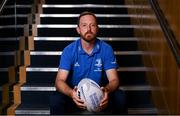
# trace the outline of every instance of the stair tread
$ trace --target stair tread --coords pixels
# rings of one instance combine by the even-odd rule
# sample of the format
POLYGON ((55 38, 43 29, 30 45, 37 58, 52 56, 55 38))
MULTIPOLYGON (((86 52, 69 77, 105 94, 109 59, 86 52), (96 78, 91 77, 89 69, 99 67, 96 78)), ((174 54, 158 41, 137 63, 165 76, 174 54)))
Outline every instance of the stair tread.
MULTIPOLYGON (((53 84, 36 83, 36 84, 31 83, 27 83, 22 86, 21 87, 21 91, 56 91, 55 85, 53 84)), ((147 85, 123 85, 118 88, 126 91, 149 91, 155 89, 157 90, 158 88, 147 85)))

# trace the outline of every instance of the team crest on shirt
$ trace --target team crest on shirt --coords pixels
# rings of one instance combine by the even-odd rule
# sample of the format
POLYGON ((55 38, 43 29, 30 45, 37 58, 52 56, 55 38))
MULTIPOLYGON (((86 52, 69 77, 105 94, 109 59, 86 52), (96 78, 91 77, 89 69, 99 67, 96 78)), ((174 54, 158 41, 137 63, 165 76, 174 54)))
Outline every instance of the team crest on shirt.
POLYGON ((97 67, 93 70, 96 71, 102 71, 102 60, 100 59, 96 59, 95 63, 95 67, 97 67))
POLYGON ((100 67, 102 66, 102 62, 101 59, 96 59, 96 61, 95 66, 100 67))

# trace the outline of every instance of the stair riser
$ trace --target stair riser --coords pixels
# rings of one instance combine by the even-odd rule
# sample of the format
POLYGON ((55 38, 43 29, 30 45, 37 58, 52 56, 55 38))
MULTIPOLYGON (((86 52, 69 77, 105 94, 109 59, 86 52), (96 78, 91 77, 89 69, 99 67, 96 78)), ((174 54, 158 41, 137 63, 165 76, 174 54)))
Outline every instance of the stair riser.
POLYGON ((11 17, 9 18, 0 18, 0 25, 14 25, 15 23, 19 25, 23 24, 27 24, 27 17, 17 17, 17 19, 14 18, 16 17, 11 17), (15 22, 16 19, 17 22, 15 22))
POLYGON ((15 65, 15 61, 14 58, 16 58, 12 55, 7 55, 9 56, 5 55, 6 56, 0 55, 0 68, 7 68, 7 67, 15 65))
POLYGON ((65 14, 63 13, 72 14, 80 14, 81 12, 88 11, 92 12, 96 14, 127 14, 127 12, 126 8, 105 8, 107 9, 101 8, 95 8, 91 7, 93 8, 89 8, 85 7, 87 8, 83 8, 79 7, 81 8, 43 8, 43 13, 46 14, 53 14, 51 13, 56 14, 65 14))
POLYGON ((126 91, 127 97, 127 103, 129 108, 133 108, 134 107, 138 108, 138 107, 140 108, 153 107, 149 104, 152 104, 150 100, 151 98, 151 92, 149 91, 126 91))
MULTIPOLYGON (((49 36, 50 37, 54 37, 58 36, 57 37, 61 36, 63 37, 68 36, 66 37, 70 36, 75 37, 73 36, 77 37, 78 35, 75 28, 63 28, 65 29, 61 28, 39 28, 38 31, 38 36, 45 37, 49 36)), ((104 28, 100 28, 99 31, 98 36, 101 37, 132 37, 133 32, 133 28, 108 28, 110 29, 104 28)))
POLYGON ((1 52, 14 51, 18 49, 18 44, 19 46, 18 41, 0 41, 1 45, 0 43, 0 50, 1 52))
POLYGON ((16 28, 15 25, 13 29, 13 27, 11 28, 6 28, 0 29, 0 33, 1 33, 0 37, 17 37, 22 36, 24 31, 23 32, 23 28, 16 28))
MULTIPOLYGON (((27 79, 26 77, 27 84, 33 84, 37 85, 41 83, 42 84, 46 84, 44 85, 48 84, 54 86, 55 80, 57 73, 58 72, 27 72, 27 79)), ((129 86, 138 85, 143 85, 147 84, 146 79, 142 77, 146 76, 145 75, 145 72, 141 71, 142 72, 131 72, 121 71, 123 72, 118 72, 119 78, 120 76, 120 81, 121 85, 131 85, 129 86)))
MULTIPOLYGON (((49 104, 49 98, 52 93, 52 90, 51 92, 49 91, 44 92, 43 90, 43 92, 37 91, 25 91, 21 92, 21 100, 23 104, 31 104, 32 106, 38 104, 45 105, 49 104)), ((134 92, 130 91, 126 91, 127 100, 127 104, 129 108, 142 107, 150 107, 145 105, 146 104, 150 104, 149 102, 150 96, 150 92, 148 91, 138 91, 134 92)))
POLYGON ((0 86, 8 82, 8 72, 0 72, 0 86))
MULTIPOLYGON (((60 56, 59 55, 53 56, 55 55, 51 56, 53 55, 31 55, 31 67, 58 67, 59 63, 59 58, 60 56)), ((117 55, 116 58, 118 63, 120 67, 125 67, 138 66, 142 66, 141 57, 140 55, 117 55)))
POLYGON ((16 11, 17 14, 27 14, 31 12, 31 8, 18 8, 17 6, 16 10, 15 12, 15 8, 4 8, 3 13, 2 11, 2 15, 10 15, 10 14, 14 15, 16 11))
MULTIPOLYGON (((38 51, 61 51, 67 46, 71 43, 73 42, 71 41, 35 41, 35 50, 38 51)), ((137 42, 135 41, 130 41, 126 40, 128 41, 119 41, 121 42, 113 41, 105 41, 112 46, 114 51, 132 51, 136 49, 137 49, 137 42)))
MULTIPOLYGON (((72 17, 68 18, 64 17, 58 17, 60 18, 56 17, 41 17, 41 24, 77 24, 77 17, 72 17)), ((130 19, 126 17, 122 18, 124 17, 109 18, 111 17, 105 18, 99 17, 98 20, 99 24, 117 24, 124 25, 129 24, 130 20, 130 19)))

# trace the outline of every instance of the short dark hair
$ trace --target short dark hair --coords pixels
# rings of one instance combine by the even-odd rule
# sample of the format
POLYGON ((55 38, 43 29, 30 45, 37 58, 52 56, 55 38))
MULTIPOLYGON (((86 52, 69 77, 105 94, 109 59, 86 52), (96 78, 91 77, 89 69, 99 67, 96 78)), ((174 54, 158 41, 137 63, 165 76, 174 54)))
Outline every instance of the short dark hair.
POLYGON ((94 17, 96 21, 97 25, 98 23, 98 21, 96 15, 94 13, 87 11, 82 12, 79 16, 77 22, 78 27, 79 26, 80 20, 81 17, 86 15, 90 15, 94 17))

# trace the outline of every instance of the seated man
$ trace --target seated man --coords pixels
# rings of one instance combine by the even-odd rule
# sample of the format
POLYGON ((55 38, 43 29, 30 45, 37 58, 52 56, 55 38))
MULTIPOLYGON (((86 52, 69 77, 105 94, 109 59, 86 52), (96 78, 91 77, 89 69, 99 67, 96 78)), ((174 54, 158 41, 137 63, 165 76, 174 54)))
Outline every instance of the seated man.
POLYGON ((97 18, 94 13, 88 12, 82 12, 78 18, 78 25, 76 29, 79 35, 80 33, 80 38, 73 42, 64 49, 61 56, 59 68, 56 79, 55 84, 57 90, 53 96, 51 96, 50 106, 50 110, 51 114, 66 114, 81 113, 86 111, 86 106, 82 100, 78 97, 76 92, 77 90, 77 86, 81 79, 85 78, 89 78, 93 80, 100 85, 104 95, 99 107, 100 109, 99 113, 106 114, 104 113, 113 114, 127 114, 126 100, 125 94, 119 90, 119 79, 117 71, 118 66, 116 60, 112 47, 103 41, 98 39, 96 36, 98 31, 98 25, 97 18))

